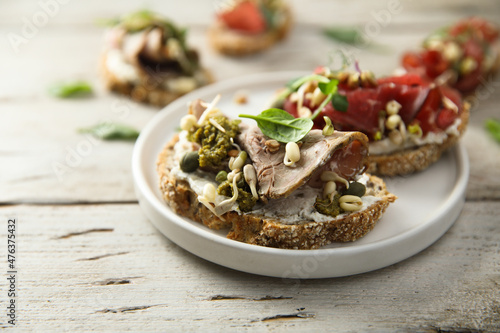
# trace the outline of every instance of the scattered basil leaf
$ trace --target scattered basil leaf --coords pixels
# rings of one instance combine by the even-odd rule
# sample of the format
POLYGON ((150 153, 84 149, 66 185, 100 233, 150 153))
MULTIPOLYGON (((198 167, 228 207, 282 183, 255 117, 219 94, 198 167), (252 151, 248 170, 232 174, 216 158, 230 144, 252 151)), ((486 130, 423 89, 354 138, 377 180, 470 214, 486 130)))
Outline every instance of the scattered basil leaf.
POLYGON ((364 37, 359 28, 351 27, 328 27, 323 30, 323 33, 328 37, 337 41, 352 45, 356 45, 365 43, 364 37))
MULTIPOLYGON (((350 45, 362 48, 366 48, 372 51, 380 53, 385 53, 387 54, 391 52, 391 48, 389 46, 376 43, 373 39, 364 37, 365 36, 359 28, 355 27, 331 27, 323 29, 323 34, 333 40, 350 45)), ((349 63, 353 62, 350 59, 348 62, 349 63)))
POLYGON ((485 127, 486 129, 494 139, 498 142, 500 142, 500 121, 496 119, 490 118, 492 119, 487 119, 485 122, 485 127))
POLYGON ((280 109, 273 108, 262 111, 258 116, 252 115, 240 114, 239 117, 252 119, 256 121, 263 134, 282 143, 296 142, 302 139, 313 127, 313 121, 309 118, 296 118, 287 112, 280 109))
POLYGON ((85 95, 92 93, 92 87, 88 83, 81 81, 76 81, 74 82, 62 83, 54 84, 49 88, 49 92, 52 96, 62 98, 66 98, 85 95))
POLYGON ((94 126, 86 128, 79 129, 79 133, 88 133, 93 135, 103 140, 116 140, 135 141, 140 133, 137 130, 127 125, 107 122, 103 122, 94 126))
POLYGON ((346 96, 338 93, 336 93, 332 96, 332 100, 331 101, 333 106, 335 110, 342 112, 346 112, 348 109, 348 101, 346 96))

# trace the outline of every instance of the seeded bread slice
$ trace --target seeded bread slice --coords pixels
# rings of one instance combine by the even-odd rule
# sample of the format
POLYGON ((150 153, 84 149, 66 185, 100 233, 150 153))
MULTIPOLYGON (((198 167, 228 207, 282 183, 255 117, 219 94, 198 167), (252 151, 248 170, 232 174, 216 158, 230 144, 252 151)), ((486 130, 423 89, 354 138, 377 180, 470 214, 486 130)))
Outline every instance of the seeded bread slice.
MULTIPOLYGON (((173 92, 163 87, 163 82, 151 77, 142 77, 140 82, 135 82, 123 81, 117 78, 113 73, 109 71, 106 65, 106 53, 104 53, 101 58, 100 71, 106 88, 111 91, 127 96, 140 103, 144 103, 159 107, 164 107, 186 93, 173 92)), ((202 75, 207 83, 215 82, 211 72, 203 68, 202 75)))
POLYGON ((250 34, 242 33, 227 28, 223 23, 216 21, 210 28, 208 32, 209 41, 213 48, 220 53, 232 56, 242 56, 259 52, 269 48, 273 45, 287 36, 291 28, 293 19, 290 9, 286 7, 284 14, 284 19, 281 25, 278 27, 260 34, 250 34))
POLYGON ((160 182, 160 188, 164 200, 177 214, 203 224, 212 229, 229 229, 227 237, 231 239, 251 244, 286 249, 314 249, 335 242, 348 242, 357 240, 372 230, 376 223, 382 216, 388 205, 396 200, 396 196, 388 192, 384 183, 381 179, 371 175, 367 185, 367 191, 371 191, 380 199, 364 210, 351 213, 345 216, 325 222, 304 221, 294 224, 284 224, 278 219, 273 219, 249 213, 239 214, 233 211, 222 215, 223 220, 215 215, 197 200, 197 196, 186 181, 177 179, 171 172, 174 165, 174 146, 179 137, 175 136, 165 147, 159 156, 157 166, 160 182))
POLYGON ((422 146, 415 147, 389 154, 385 154, 369 155, 368 160, 369 166, 366 172, 381 176, 393 176, 410 174, 416 172, 421 171, 427 168, 438 160, 444 152, 456 144, 465 131, 469 120, 470 108, 469 104, 465 102, 461 118, 461 122, 458 128, 459 135, 449 135, 442 144, 426 144, 422 146))

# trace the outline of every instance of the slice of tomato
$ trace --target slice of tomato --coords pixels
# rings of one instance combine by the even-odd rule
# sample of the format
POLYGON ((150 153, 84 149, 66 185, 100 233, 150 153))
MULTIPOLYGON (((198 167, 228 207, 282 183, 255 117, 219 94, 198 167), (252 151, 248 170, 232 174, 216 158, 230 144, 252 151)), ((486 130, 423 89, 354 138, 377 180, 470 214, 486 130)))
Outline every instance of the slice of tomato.
POLYGON ((459 118, 463 110, 462 103, 462 99, 459 92, 451 88, 445 87, 440 87, 440 89, 442 96, 448 98, 452 103, 456 105, 457 109, 453 108, 449 108, 443 103, 442 108, 437 115, 436 124, 440 129, 445 130, 454 123, 457 118, 459 118))
POLYGON ((490 42, 490 43, 497 39, 499 35, 498 29, 489 22, 481 18, 477 17, 471 17, 466 19, 465 19, 458 22, 449 29, 449 34, 454 37, 461 35, 468 34, 479 40, 490 42))
POLYGON ((457 64, 453 64, 446 60, 442 53, 436 50, 424 49, 416 53, 406 53, 402 58, 402 65, 406 70, 426 75, 429 79, 433 80, 448 70, 456 72, 457 81, 453 83, 453 87, 466 94, 471 92, 477 88, 480 84, 483 73, 481 68, 485 57, 485 53, 498 38, 500 34, 499 30, 491 23, 481 18, 475 17, 471 17, 458 22, 446 30, 444 36, 442 37, 443 41, 451 41, 457 43, 463 51, 463 56, 462 60, 466 58, 473 58, 477 63, 477 68, 472 70, 467 73, 461 73, 457 64))
POLYGON ((403 55, 403 56, 401 60, 403 67, 407 70, 418 69, 422 67, 423 63, 421 55, 415 52, 408 52, 403 55))
POLYGON ((418 122, 424 133, 428 133, 437 129, 436 122, 436 113, 439 108, 441 104, 441 95, 438 90, 439 89, 435 88, 430 90, 428 95, 420 111, 415 118, 418 122))
POLYGON ((434 50, 426 50, 422 55, 423 64, 426 66, 426 73, 428 77, 432 78, 436 78, 449 68, 450 66, 449 62, 445 59, 441 52, 434 50))
POLYGON ((219 13, 219 18, 231 29, 237 30, 243 32, 254 34, 262 33, 266 30, 267 26, 266 21, 264 17, 258 7, 254 2, 248 1, 243 1, 236 5, 232 10, 225 12, 219 13))
POLYGON ((429 84, 422 77, 422 76, 415 73, 409 73, 399 76, 392 76, 380 78, 377 81, 378 84, 388 83, 392 83, 402 85, 416 86, 420 85, 424 85, 429 84))

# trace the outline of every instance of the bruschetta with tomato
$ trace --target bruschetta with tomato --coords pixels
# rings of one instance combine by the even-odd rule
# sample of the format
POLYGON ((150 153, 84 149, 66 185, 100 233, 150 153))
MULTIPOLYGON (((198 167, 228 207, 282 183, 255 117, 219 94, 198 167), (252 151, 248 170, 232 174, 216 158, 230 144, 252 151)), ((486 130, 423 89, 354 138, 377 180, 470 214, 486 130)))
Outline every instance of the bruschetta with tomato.
POLYGON ((500 66, 500 53, 499 30, 490 22, 478 17, 471 17, 462 20, 449 27, 442 28, 429 36, 423 43, 421 50, 404 53, 402 60, 402 65, 407 71, 417 73, 421 76, 440 85, 446 83, 465 95, 473 93, 481 84, 485 84, 489 76, 497 72, 500 66))
POLYGON ((260 52, 270 47, 287 36, 290 30, 292 23, 292 16, 291 11, 285 1, 279 0, 231 0, 223 3, 217 12, 215 22, 209 30, 209 40, 214 49, 223 54, 234 56, 242 56, 255 53, 260 52))
POLYGON ((326 67, 319 67, 313 74, 291 81, 277 96, 273 104, 296 117, 309 117, 314 120, 315 128, 321 129, 330 126, 341 131, 360 131, 369 137, 369 163, 368 172, 386 176, 404 175, 423 170, 440 158, 441 154, 456 143, 465 130, 469 117, 469 105, 463 102, 459 92, 451 88, 430 83, 414 73, 376 79, 372 73, 367 71, 343 72, 334 72, 326 67))

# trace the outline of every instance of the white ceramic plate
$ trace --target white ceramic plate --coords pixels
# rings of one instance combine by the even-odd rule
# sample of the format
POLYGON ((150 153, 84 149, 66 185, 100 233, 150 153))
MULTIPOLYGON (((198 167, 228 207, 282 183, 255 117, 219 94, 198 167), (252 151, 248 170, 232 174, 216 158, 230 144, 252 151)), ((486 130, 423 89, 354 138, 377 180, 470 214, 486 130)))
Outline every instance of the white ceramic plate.
POLYGON ((399 197, 395 203, 390 205, 385 214, 372 231, 357 242, 334 244, 315 250, 290 250, 261 247, 227 239, 224 232, 213 231, 200 224, 179 216, 172 212, 161 198, 156 170, 156 161, 159 153, 175 132, 181 117, 186 114, 188 101, 199 98, 210 102, 217 94, 223 95, 218 105, 225 114, 235 117, 241 113, 258 113, 266 108, 275 90, 281 87, 289 80, 305 74, 294 72, 282 72, 254 75, 220 82, 198 90, 177 100, 158 113, 142 131, 134 148, 132 167, 135 186, 139 204, 150 221, 168 238, 191 253, 215 263, 241 271, 262 275, 286 278, 322 278, 346 276, 371 271, 399 262, 423 250, 442 236, 458 217, 463 206, 469 171, 468 161, 464 147, 459 145, 447 153, 435 164, 423 172, 410 176, 387 179, 388 189, 399 197), (239 105, 233 102, 234 93, 244 89, 248 96, 248 104, 239 105))

